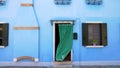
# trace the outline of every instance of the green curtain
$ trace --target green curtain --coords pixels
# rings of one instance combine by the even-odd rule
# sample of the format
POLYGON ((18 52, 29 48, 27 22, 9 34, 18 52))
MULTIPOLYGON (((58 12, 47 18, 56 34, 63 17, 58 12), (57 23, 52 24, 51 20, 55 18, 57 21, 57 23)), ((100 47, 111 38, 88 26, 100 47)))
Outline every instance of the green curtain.
POLYGON ((67 55, 68 55, 71 50, 72 46, 73 32, 73 25, 71 24, 60 24, 58 25, 59 29, 60 41, 57 48, 56 55, 56 60, 59 61, 63 61, 67 55))

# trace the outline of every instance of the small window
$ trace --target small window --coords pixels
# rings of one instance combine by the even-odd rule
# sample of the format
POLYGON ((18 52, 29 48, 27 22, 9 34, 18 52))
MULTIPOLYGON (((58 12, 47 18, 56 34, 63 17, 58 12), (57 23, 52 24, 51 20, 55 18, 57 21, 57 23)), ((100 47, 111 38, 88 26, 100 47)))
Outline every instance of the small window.
POLYGON ((105 23, 82 23, 82 42, 83 46, 103 46, 107 45, 107 24, 105 23))
POLYGON ((71 4, 71 0, 54 0, 56 5, 67 5, 71 4))
POLYGON ((7 23, 0 23, 0 48, 2 46, 3 47, 8 46, 8 36, 9 28, 9 24, 7 23))
POLYGON ((102 4, 102 0, 86 0, 86 3, 89 5, 101 5, 102 4))
POLYGON ((5 5, 6 0, 0 0, 0 5, 5 5))

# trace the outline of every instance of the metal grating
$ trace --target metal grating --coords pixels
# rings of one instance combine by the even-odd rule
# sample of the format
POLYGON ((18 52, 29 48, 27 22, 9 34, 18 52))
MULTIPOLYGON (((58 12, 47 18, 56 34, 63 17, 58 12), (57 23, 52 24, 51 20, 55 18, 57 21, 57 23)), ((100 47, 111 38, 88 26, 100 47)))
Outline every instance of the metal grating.
POLYGON ((86 0, 86 3, 89 5, 101 5, 102 4, 102 0, 86 0))
POLYGON ((54 0, 56 5, 70 5, 71 4, 71 0, 54 0))
POLYGON ((7 0, 0 0, 0 5, 5 5, 6 1, 7 0))

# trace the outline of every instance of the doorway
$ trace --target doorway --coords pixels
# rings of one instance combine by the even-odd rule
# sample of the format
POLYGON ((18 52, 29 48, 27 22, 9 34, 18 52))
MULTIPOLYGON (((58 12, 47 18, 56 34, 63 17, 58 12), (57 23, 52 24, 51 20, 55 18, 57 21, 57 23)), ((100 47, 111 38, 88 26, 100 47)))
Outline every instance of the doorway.
MULTIPOLYGON (((73 21, 55 21, 53 22, 53 38, 54 40, 53 40, 54 46, 53 47, 54 47, 54 51, 53 52, 54 52, 54 56, 53 57, 54 58, 54 62, 69 62, 72 61, 72 39, 73 37, 72 37, 73 35, 72 35, 72 32, 73 32, 73 27, 72 26, 73 26, 73 21), (61 42, 61 39, 62 37, 61 37, 61 32, 63 33, 64 30, 67 29, 68 31, 71 31, 71 32, 65 32, 68 33, 70 36, 69 36, 69 38, 63 40, 69 40, 70 37, 71 42, 70 42, 71 44, 69 44, 66 46, 67 42, 69 42, 69 41, 65 41, 65 44, 63 44, 62 45, 60 43, 61 42), (64 50, 65 48, 69 48, 70 46, 71 48, 69 52, 67 52, 67 54, 65 56, 64 59, 61 59, 59 60, 57 58, 59 58, 58 54, 64 55, 63 54, 61 54, 61 51, 66 51, 64 50), (62 30, 60 31, 60 28, 62 28, 62 30), (59 48, 60 46, 61 48, 59 48), (59 26, 62 26, 62 27, 59 26), (68 26, 68 28, 67 27, 68 26), (71 34, 71 35, 70 35, 71 34), (62 46, 62 47, 61 46, 62 46), (63 49, 63 50, 62 49, 63 49)), ((66 34, 63 35, 63 39, 65 37, 64 35, 66 34)), ((64 52, 65 54, 66 52, 64 52)), ((63 53, 63 52, 62 53, 63 53)))

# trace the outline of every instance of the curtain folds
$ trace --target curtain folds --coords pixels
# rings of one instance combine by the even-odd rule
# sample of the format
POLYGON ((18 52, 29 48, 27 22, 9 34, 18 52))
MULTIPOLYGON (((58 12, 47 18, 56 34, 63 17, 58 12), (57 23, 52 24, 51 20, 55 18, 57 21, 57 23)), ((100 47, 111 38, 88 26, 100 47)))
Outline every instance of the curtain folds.
POLYGON ((59 31, 60 41, 57 48, 56 55, 56 60, 59 61, 63 61, 67 55, 68 55, 71 50, 72 46, 73 32, 73 25, 71 24, 58 24, 59 31))

